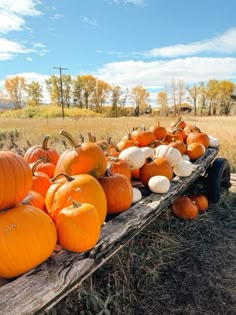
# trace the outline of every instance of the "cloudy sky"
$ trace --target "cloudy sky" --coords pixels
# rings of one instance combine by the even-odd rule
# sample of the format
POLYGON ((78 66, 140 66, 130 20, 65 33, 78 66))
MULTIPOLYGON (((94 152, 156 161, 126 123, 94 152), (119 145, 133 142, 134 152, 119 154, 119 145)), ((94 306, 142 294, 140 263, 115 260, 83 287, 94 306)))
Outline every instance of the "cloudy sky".
POLYGON ((214 79, 236 81, 236 0, 87 0, 0 0, 0 90, 7 76, 21 75, 25 77, 28 82, 35 80, 43 83, 48 76, 60 73, 55 67, 60 67, 66 68, 63 73, 74 75, 90 74, 111 84, 116 84, 128 89, 139 84, 154 93, 173 80, 182 80, 187 84, 214 79))

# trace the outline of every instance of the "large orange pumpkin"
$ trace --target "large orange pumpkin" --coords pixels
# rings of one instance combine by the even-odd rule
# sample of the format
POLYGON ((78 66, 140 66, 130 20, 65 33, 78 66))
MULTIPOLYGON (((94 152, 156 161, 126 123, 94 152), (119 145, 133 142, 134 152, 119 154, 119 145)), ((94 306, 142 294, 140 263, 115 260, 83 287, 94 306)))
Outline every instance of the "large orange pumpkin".
POLYGON ((188 145, 192 143, 199 143, 203 144, 205 148, 208 148, 209 146, 209 138, 207 134, 202 132, 199 130, 200 131, 196 131, 190 132, 186 139, 186 144, 188 145))
POLYGON ((106 159, 105 154, 99 145, 95 143, 89 142, 85 142, 80 145, 76 144, 76 142, 72 135, 63 130, 59 133, 67 138, 72 146, 72 148, 65 150, 61 155, 57 163, 55 170, 54 177, 60 173, 65 173, 69 175, 84 174, 89 174, 97 178, 103 175, 106 169, 106 159))
POLYGON ((13 152, 9 151, 0 151, 0 175, 1 173, 0 180, 0 210, 13 207, 25 197, 31 188, 33 179, 32 178, 32 173, 29 164, 19 155, 13 152))
POLYGON ((107 213, 107 203, 105 194, 100 184, 97 179, 92 176, 88 174, 81 174, 70 176, 64 174, 61 176, 59 175, 54 179, 52 184, 48 190, 45 199, 45 203, 48 214, 53 218, 54 222, 56 222, 58 213, 65 207, 70 206, 69 197, 70 197, 74 200, 81 203, 89 203, 93 205, 97 210, 100 218, 100 223, 103 224, 107 213))
POLYGON ((72 205, 64 208, 59 212, 57 219, 57 228, 58 242, 61 246, 67 250, 75 252, 83 252, 91 249, 95 245, 99 238, 101 229, 100 220, 97 210, 93 205, 86 203, 79 203, 72 200, 72 205))
POLYGON ((47 259, 52 253, 55 247, 57 239, 57 234, 55 225, 49 216, 41 210, 35 207, 26 205, 21 205, 16 207, 0 212, 0 277, 5 278, 10 278, 18 276, 32 269, 47 259))
POLYGON ((44 159, 53 164, 56 165, 59 158, 59 153, 53 148, 48 148, 48 144, 49 136, 45 136, 43 141, 42 145, 34 145, 27 150, 24 155, 24 159, 29 163, 31 163, 35 162, 40 159, 44 159))
POLYGON ((186 196, 178 196, 174 201, 171 206, 172 209, 174 214, 178 217, 182 219, 189 219, 189 220, 193 219, 197 216, 198 212, 198 209, 194 202, 188 197, 186 196))
POLYGON ((133 131, 131 135, 131 137, 134 141, 138 143, 139 147, 143 147, 151 145, 154 141, 155 140, 153 132, 149 130, 146 130, 144 126, 140 127, 142 128, 138 128, 133 131))
POLYGON ((127 176, 128 179, 131 180, 131 168, 128 162, 117 157, 107 157, 107 168, 109 168, 109 172, 112 174, 119 173, 117 174, 122 174, 126 176, 127 176))

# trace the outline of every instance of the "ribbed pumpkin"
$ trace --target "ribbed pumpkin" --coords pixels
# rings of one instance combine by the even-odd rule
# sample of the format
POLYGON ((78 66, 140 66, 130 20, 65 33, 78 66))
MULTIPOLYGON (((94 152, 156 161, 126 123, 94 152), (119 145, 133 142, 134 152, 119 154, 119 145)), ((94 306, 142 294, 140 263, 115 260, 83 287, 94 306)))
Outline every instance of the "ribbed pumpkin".
POLYGON ((55 168, 55 164, 51 163, 52 162, 48 162, 45 160, 37 160, 36 162, 30 163, 31 170, 35 164, 36 163, 37 163, 34 169, 35 171, 42 172, 46 174, 51 178, 54 176, 55 168))
POLYGON ((20 200, 22 201, 17 204, 20 205, 30 205, 40 209, 43 210, 45 209, 45 200, 43 196, 39 193, 35 191, 30 190, 23 200, 20 200))
POLYGON ((31 188, 33 179, 32 178, 32 173, 29 164, 19 155, 13 152, 9 151, 0 151, 0 175, 1 173, 0 180, 0 210, 13 207, 25 197, 31 188))
POLYGON ((57 219, 57 228, 58 242, 64 249, 75 252, 83 252, 91 249, 95 245, 99 238, 101 229, 100 220, 97 209, 93 205, 86 203, 79 203, 74 200, 69 200, 73 204, 62 209, 59 213, 57 219))
POLYGON ((161 157, 165 158, 169 161, 172 166, 176 164, 183 159, 182 158, 180 151, 174 148, 167 145, 161 145, 155 148, 155 156, 157 157, 161 157))
POLYGON ((34 145, 27 150, 24 155, 24 159, 29 163, 31 163, 35 162, 40 159, 46 159, 47 161, 56 165, 59 158, 59 153, 53 148, 48 148, 48 144, 49 136, 45 136, 43 141, 42 145, 34 145))
POLYGON ((72 135, 65 131, 61 131, 60 135, 64 136, 69 141, 72 146, 72 148, 65 150, 61 155, 57 163, 55 171, 54 176, 58 175, 60 173, 65 173, 69 175, 84 174, 89 174, 97 178, 103 175, 106 169, 106 158, 104 153, 100 146, 95 143, 85 142, 80 145, 78 145, 72 135))
POLYGON ((150 159, 149 158, 142 168, 140 168, 139 175, 140 181, 144 184, 142 185, 148 186, 148 182, 150 178, 154 176, 161 175, 166 177, 170 180, 172 179, 173 175, 173 171, 172 167, 170 163, 166 158, 159 157, 154 159, 150 159))
POLYGON ((104 176, 100 177, 98 180, 102 187, 106 196, 107 200, 107 213, 109 214, 113 214, 122 212, 126 210, 131 206, 133 198, 133 192, 131 183, 128 178, 124 175, 120 174, 109 174, 109 170, 107 170, 104 176))
POLYGON ((182 219, 189 219, 189 220, 193 219, 197 216, 198 212, 198 209, 194 202, 188 197, 186 196, 178 196, 174 201, 171 206, 172 209, 174 214, 178 217, 182 219))
POLYGON ((196 205, 199 211, 205 211, 208 207, 208 200, 206 196, 201 194, 199 195, 194 195, 190 196, 190 198, 196 205))
POLYGON ((52 253, 55 247, 57 239, 56 227, 50 217, 41 210, 35 207, 26 205, 22 205, 0 212, 0 277, 6 278, 10 278, 18 276, 32 269, 47 259, 52 253))
POLYGON ((54 222, 58 221, 57 220, 57 216, 60 211, 71 204, 68 199, 70 197, 74 200, 80 203, 89 203, 93 205, 97 210, 100 218, 100 223, 103 224, 107 213, 107 203, 105 194, 100 184, 97 179, 92 176, 88 174, 81 174, 70 176, 63 174, 58 176, 52 180, 53 182, 46 194, 45 203, 48 214, 53 218, 54 222))

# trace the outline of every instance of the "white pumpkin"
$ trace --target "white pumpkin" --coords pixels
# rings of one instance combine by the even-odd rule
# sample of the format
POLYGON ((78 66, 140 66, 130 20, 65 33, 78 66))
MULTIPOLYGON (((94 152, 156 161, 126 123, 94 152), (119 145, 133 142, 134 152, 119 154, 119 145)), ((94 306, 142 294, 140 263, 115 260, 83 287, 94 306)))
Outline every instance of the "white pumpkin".
POLYGON ((150 147, 141 147, 141 150, 144 152, 146 160, 148 158, 152 158, 153 160, 154 154, 154 150, 150 147))
POLYGON ((182 154, 182 159, 186 161, 190 161, 190 157, 186 154, 182 154))
POLYGON ((151 191, 155 193, 167 193, 169 191, 170 185, 170 180, 166 177, 161 175, 157 175, 150 178, 148 182, 148 186, 151 191))
POLYGON ((209 142, 209 147, 213 147, 212 148, 220 146, 219 145, 219 141, 216 137, 209 135, 208 134, 209 142))
POLYGON ((131 169, 131 170, 140 168, 144 165, 146 158, 145 160, 145 155, 141 148, 137 147, 130 147, 125 149, 119 154, 119 158, 126 161, 130 165, 131 169))
POLYGON ((175 174, 176 175, 180 177, 187 177, 191 175, 193 171, 193 164, 189 161, 183 160, 178 163, 174 165, 173 170, 175 174))
POLYGON ((138 188, 132 187, 133 193, 133 197, 132 204, 134 204, 138 202, 142 199, 142 194, 140 190, 138 188))
POLYGON ((155 156, 160 157, 166 158, 170 163, 172 166, 176 164, 182 160, 182 156, 180 152, 180 151, 175 148, 171 147, 167 145, 159 145, 159 146, 155 148, 155 156))

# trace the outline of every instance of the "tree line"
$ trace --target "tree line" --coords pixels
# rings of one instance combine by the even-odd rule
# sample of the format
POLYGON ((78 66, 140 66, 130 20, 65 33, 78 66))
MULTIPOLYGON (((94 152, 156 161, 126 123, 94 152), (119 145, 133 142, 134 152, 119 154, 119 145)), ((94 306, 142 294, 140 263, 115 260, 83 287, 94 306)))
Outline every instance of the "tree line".
MULTIPOLYGON (((143 87, 138 85, 130 89, 123 89, 117 85, 112 85, 91 75, 77 75, 74 79, 71 75, 63 74, 62 76, 52 75, 45 81, 45 85, 50 98, 50 103, 69 108, 73 106, 93 110, 100 113, 104 111, 105 106, 109 105, 111 116, 119 116, 125 114, 125 108, 128 106, 133 108, 133 114, 138 116, 140 113, 149 112, 153 109, 150 103, 150 93, 143 87)), ((178 114, 182 110, 192 110, 193 114, 208 115, 229 115, 235 107, 236 103, 235 95, 236 85, 228 80, 210 80, 207 82, 196 83, 190 86, 185 84, 182 80, 173 80, 169 85, 166 84, 162 90, 156 94, 156 103, 161 115, 178 114)), ((28 83, 24 77, 16 76, 5 79, 4 83, 5 93, 0 90, 0 102, 11 102, 14 109, 20 109, 25 106, 38 106, 42 103, 44 98, 43 87, 38 81, 32 81, 28 83)))

